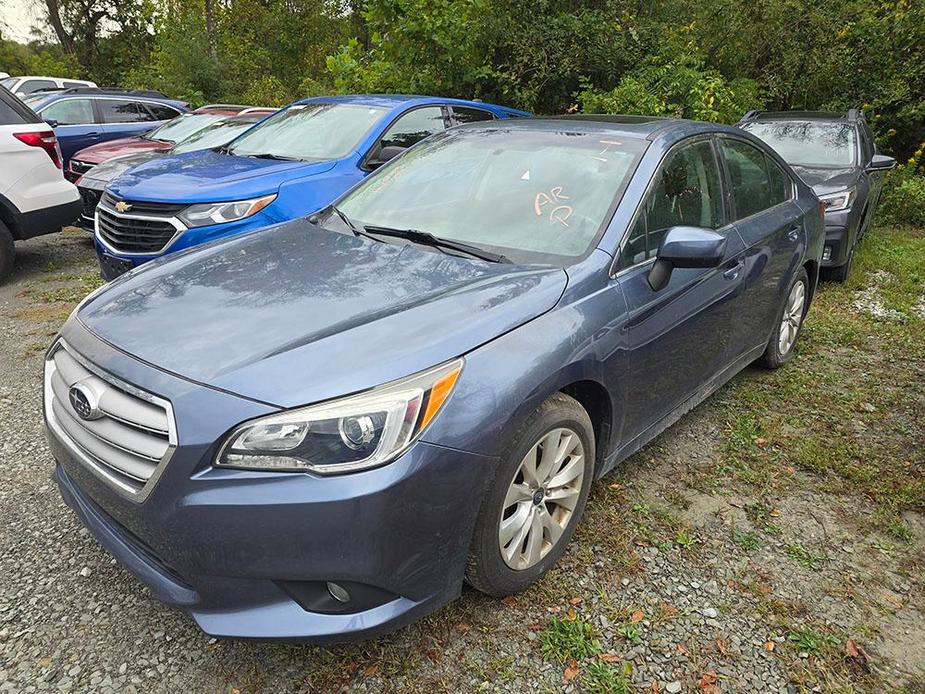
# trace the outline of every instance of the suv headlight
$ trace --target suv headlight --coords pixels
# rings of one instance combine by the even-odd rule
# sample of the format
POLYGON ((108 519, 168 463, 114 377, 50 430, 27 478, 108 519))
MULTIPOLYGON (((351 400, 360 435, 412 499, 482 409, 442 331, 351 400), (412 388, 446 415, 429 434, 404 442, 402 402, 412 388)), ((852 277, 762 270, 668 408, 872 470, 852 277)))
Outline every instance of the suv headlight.
POLYGON ((358 471, 386 464, 406 450, 434 418, 452 391, 463 366, 462 358, 421 373, 351 396, 256 419, 237 427, 225 441, 215 460, 215 466, 257 470, 286 471, 309 471, 324 475, 358 471))
POLYGON ((188 207, 179 214, 179 218, 189 227, 196 227, 231 222, 246 218, 255 214, 273 202, 278 194, 272 194, 257 198, 237 201, 195 204, 188 207))
POLYGON ((836 193, 824 195, 819 197, 824 206, 826 211, 840 211, 849 209, 853 200, 856 191, 852 188, 836 193))

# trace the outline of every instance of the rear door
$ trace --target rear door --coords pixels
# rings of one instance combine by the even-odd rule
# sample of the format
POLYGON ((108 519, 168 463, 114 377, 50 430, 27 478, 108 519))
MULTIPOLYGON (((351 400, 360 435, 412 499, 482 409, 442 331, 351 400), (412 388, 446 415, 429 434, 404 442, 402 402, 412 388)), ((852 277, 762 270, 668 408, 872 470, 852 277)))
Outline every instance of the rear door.
POLYGON ((723 134, 718 140, 726 171, 729 202, 736 228, 745 245, 744 291, 735 326, 736 333, 733 343, 741 354, 766 343, 794 269, 802 255, 808 237, 799 208, 795 202, 795 186, 792 175, 761 149, 746 140, 723 134))
POLYGON ((628 353, 628 375, 613 376, 624 380, 626 396, 628 404, 621 440, 628 442, 671 413, 727 366, 731 328, 737 319, 737 294, 742 281, 742 241, 726 219, 721 170, 712 136, 700 136, 675 145, 665 158, 652 182, 619 255, 617 279, 627 302, 628 316, 624 329, 628 353), (716 230, 727 236, 726 256, 718 268, 675 269, 666 288, 655 292, 646 281, 661 242, 668 230, 675 226, 694 226, 716 230))
POLYGON ((109 140, 143 134, 160 124, 142 102, 134 100, 117 98, 105 98, 96 100, 102 124, 102 140, 109 140))
POLYGON ((57 122, 55 130, 65 163, 65 168, 71 156, 82 149, 97 143, 101 141, 101 128, 97 121, 92 99, 84 97, 69 97, 55 101, 43 109, 40 114, 44 120, 57 122))

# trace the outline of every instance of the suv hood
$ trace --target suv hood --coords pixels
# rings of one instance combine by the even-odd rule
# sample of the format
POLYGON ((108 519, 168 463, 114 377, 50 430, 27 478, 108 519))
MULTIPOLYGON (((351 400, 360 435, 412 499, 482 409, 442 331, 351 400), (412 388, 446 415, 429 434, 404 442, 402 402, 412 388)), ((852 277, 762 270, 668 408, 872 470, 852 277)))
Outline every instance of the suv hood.
POLYGON ((79 309, 78 320, 101 339, 132 356, 188 379, 281 407, 292 407, 345 395, 415 373, 465 353, 543 314, 557 303, 567 284, 567 274, 561 268, 500 264, 452 256, 416 246, 384 243, 321 229, 302 219, 175 255, 169 262, 156 261, 119 279, 79 309))
POLYGON ((846 168, 815 168, 799 166, 791 166, 793 170, 807 185, 811 186, 817 195, 821 195, 842 190, 855 184, 860 174, 860 170, 854 167, 846 168))
POLYGON ((294 178, 315 175, 330 170, 334 165, 334 161, 307 162, 273 160, 222 154, 212 150, 203 150, 183 154, 168 156, 136 167, 114 181, 109 188, 117 197, 137 201, 176 203, 189 203, 247 199, 276 192, 281 184, 294 178))
POLYGON ((71 158, 93 164, 98 164, 114 157, 140 152, 155 151, 164 151, 173 146, 171 142, 152 140, 137 136, 135 137, 121 138, 90 146, 81 150, 71 158))

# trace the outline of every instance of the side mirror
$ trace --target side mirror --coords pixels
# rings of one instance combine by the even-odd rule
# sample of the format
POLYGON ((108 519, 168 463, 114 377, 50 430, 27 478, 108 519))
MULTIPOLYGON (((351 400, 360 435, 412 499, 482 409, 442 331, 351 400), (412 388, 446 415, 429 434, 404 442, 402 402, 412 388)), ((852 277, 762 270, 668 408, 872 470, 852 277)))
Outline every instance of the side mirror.
POLYGON ((387 163, 387 162, 403 153, 407 148, 399 146, 388 146, 384 147, 381 147, 377 153, 367 161, 367 167, 371 169, 378 168, 387 163))
POLYGON ((59 126, 59 121, 58 121, 54 119, 45 119, 45 121, 50 127, 55 128, 59 126))
POLYGON ((724 258, 726 246, 726 237, 712 230, 697 227, 677 226, 669 229, 663 238, 658 250, 655 263, 648 275, 647 279, 650 286, 654 291, 659 291, 667 285, 674 268, 706 268, 718 266, 724 258))
POLYGON ((875 154, 866 168, 867 172, 875 172, 891 170, 896 166, 897 162, 893 157, 879 154, 875 154))

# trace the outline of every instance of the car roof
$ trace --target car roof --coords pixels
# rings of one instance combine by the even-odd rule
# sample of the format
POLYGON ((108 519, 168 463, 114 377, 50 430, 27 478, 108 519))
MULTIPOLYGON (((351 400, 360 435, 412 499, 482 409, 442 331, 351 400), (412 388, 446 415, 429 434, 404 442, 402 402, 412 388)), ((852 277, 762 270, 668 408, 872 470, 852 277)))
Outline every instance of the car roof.
POLYGON ((68 98, 93 98, 97 97, 110 98, 119 98, 134 101, 148 101, 158 103, 163 103, 173 106, 179 106, 185 109, 187 105, 184 101, 170 98, 162 95, 158 96, 155 92, 143 90, 129 90, 111 89, 88 87, 90 88, 69 88, 46 92, 39 92, 31 96, 44 96, 45 98, 33 105, 33 109, 41 108, 57 100, 68 98))
POLYGON ((470 124, 462 127, 471 128, 560 131, 565 127, 571 132, 597 133, 630 138, 653 140, 660 137, 669 136, 683 137, 699 133, 724 132, 740 135, 742 131, 727 125, 676 118, 630 115, 588 114, 569 115, 495 121, 486 121, 470 124))
POLYGON ((60 77, 36 75, 12 75, 11 78, 16 79, 31 79, 54 80, 58 80, 74 82, 85 84, 94 84, 92 81, 88 80, 73 78, 60 77))

